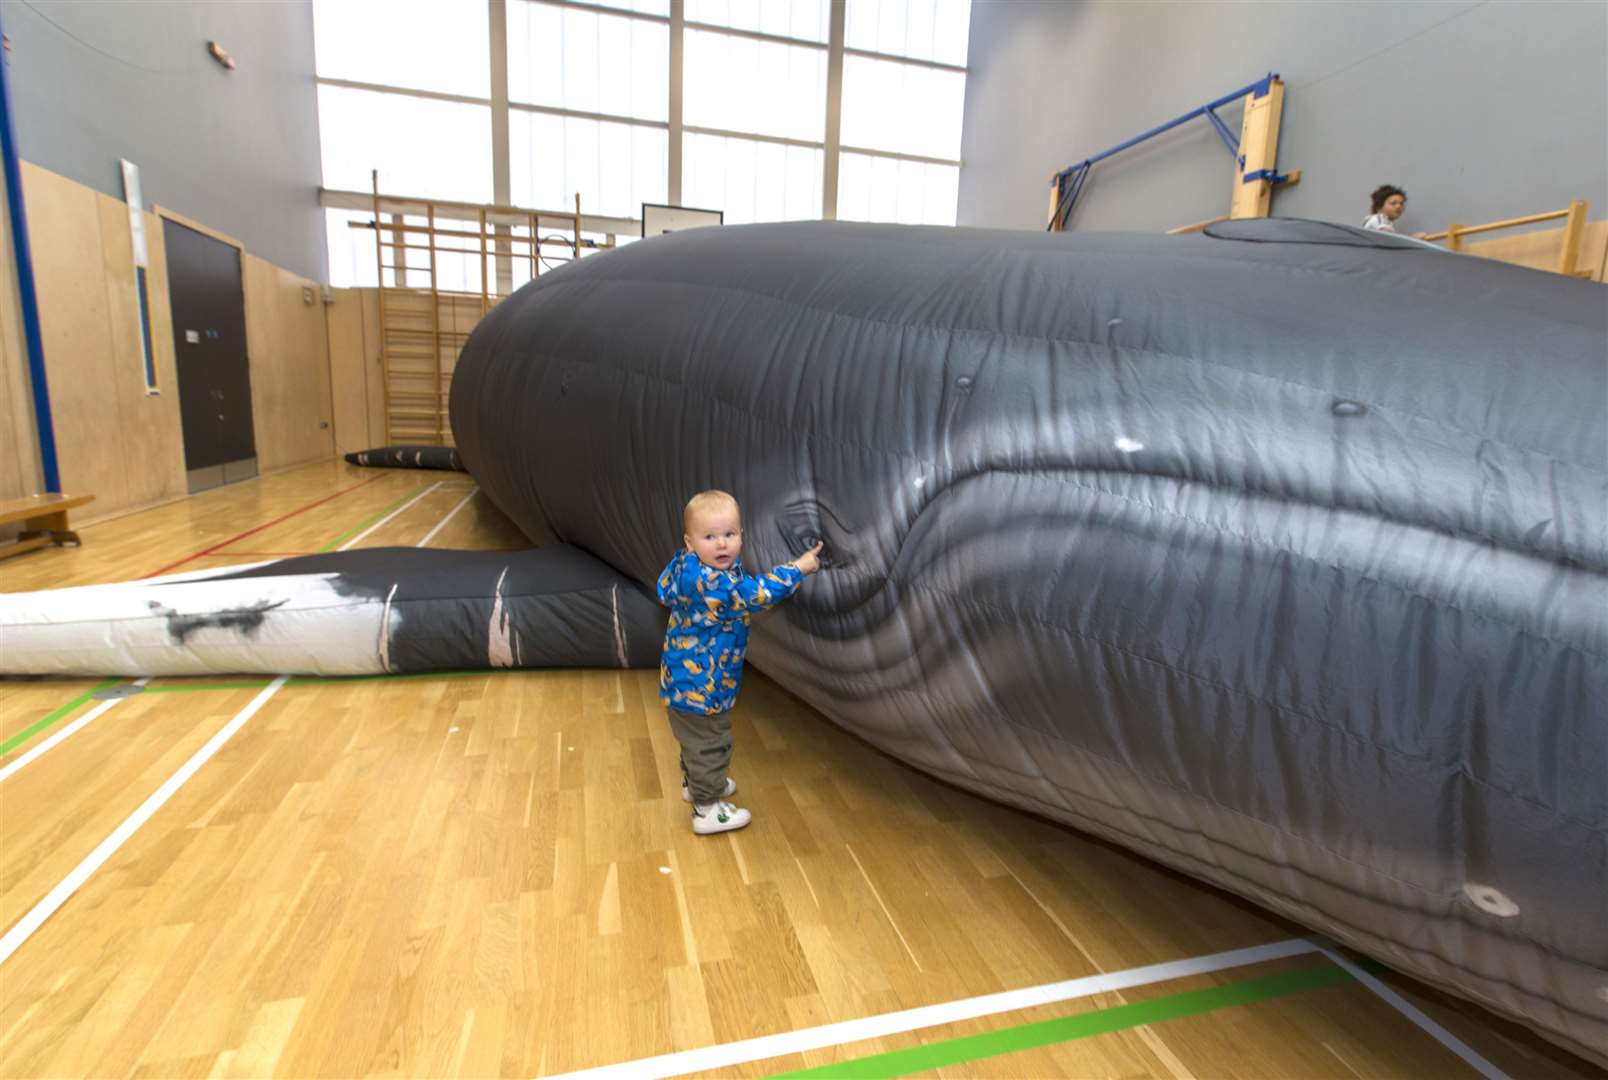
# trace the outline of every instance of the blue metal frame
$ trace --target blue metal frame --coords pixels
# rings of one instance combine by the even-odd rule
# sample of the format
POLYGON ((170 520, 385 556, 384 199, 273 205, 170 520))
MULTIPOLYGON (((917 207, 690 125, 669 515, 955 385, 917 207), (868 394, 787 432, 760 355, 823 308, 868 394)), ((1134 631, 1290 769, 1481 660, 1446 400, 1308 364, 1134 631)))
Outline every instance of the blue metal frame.
MULTIPOLYGON (((1073 207, 1094 164, 1202 115, 1209 121, 1239 166, 1243 168, 1245 161, 1240 151, 1238 139, 1216 113, 1216 109, 1250 95, 1255 99, 1265 96, 1277 74, 1270 72, 1260 80, 1195 109, 1157 127, 1068 167, 1055 175, 1057 194, 1056 210, 1047 229, 1064 228, 1068 221, 1073 207)), ((1281 182, 1284 178, 1266 169, 1243 176, 1242 182, 1248 183, 1263 179, 1281 182)))
POLYGON ((43 477, 47 493, 61 490, 38 310, 35 283, 12 114, 8 58, 0 58, 0 147, 7 189, 10 222, 16 259, 17 276, 43 477))

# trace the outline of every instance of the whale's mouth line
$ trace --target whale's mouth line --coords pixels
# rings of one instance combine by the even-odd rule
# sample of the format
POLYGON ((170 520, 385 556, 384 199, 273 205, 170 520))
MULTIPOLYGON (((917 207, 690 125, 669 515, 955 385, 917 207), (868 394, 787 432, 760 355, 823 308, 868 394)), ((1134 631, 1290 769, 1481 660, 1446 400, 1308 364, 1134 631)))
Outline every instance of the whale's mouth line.
MULTIPOLYGON (((1602 528, 1603 547, 1592 557, 1563 550, 1539 551, 1514 539, 1460 529, 1405 516, 1385 508, 1335 498, 1317 499, 1292 491, 1252 485, 1235 486, 1181 470, 1144 467, 1136 462, 1134 467, 1115 468, 1093 464, 1022 465, 994 464, 952 476, 940 491, 923 504, 922 511, 943 491, 957 484, 992 475, 1038 475, 1055 478, 1100 477, 1140 478, 1204 490, 1212 493, 1313 510, 1319 509, 1430 533, 1468 544, 1506 551, 1563 567, 1608 574, 1608 520, 1602 528)), ((1142 505, 1154 512, 1173 514, 1205 526, 1209 524, 1139 500, 1109 487, 1061 479, 1083 489, 1142 505)), ((1116 440, 1117 449, 1133 441, 1125 437, 1116 440)))
MULTIPOLYGON (((1122 529, 1133 521, 1129 514, 1100 510, 1101 500, 1114 500, 1145 515, 1165 518, 1243 546, 1302 562, 1407 595, 1427 603, 1459 611, 1598 660, 1608 659, 1602 641, 1552 637, 1540 627, 1513 622, 1510 612, 1445 595, 1427 593, 1413 583, 1358 567, 1348 567, 1278 543, 1274 538, 1255 536, 1103 484, 1084 482, 1085 477, 1143 478, 1311 513, 1325 512, 1415 533, 1449 538, 1488 552, 1543 562, 1553 574, 1561 570, 1590 574, 1594 568, 1505 545, 1489 538, 1450 533, 1432 525, 1365 510, 1213 484, 1167 472, 1074 467, 1016 468, 994 465, 950 477, 940 488, 922 487, 926 497, 900 535, 885 573, 863 569, 863 559, 838 555, 826 563, 834 575, 858 577, 874 586, 851 605, 832 609, 845 622, 862 623, 869 608, 873 623, 884 622, 893 603, 888 596, 888 586, 915 582, 924 566, 911 565, 934 513, 957 497, 956 493, 967 486, 999 477, 1022 476, 1069 485, 1089 494, 1080 506, 1052 506, 1045 514, 1065 518, 1070 529, 1093 522, 1122 529)), ((808 589, 795 600, 808 610, 815 610, 808 589)), ((1058 574, 1062 561, 1045 559, 1045 571, 1058 574)))

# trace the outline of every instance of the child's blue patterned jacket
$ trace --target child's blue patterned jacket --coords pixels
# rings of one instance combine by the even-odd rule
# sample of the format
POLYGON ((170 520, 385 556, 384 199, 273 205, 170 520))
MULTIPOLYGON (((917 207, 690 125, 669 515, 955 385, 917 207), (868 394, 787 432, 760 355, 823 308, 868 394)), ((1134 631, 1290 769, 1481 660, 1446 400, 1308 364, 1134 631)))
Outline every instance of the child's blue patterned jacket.
POLYGON ((656 581, 659 601, 671 609, 661 659, 660 699, 670 707, 687 713, 718 714, 733 707, 740 685, 752 614, 767 609, 794 593, 805 578, 804 572, 788 564, 756 577, 745 576, 740 559, 726 572, 704 565, 692 551, 682 550, 672 559, 656 581))

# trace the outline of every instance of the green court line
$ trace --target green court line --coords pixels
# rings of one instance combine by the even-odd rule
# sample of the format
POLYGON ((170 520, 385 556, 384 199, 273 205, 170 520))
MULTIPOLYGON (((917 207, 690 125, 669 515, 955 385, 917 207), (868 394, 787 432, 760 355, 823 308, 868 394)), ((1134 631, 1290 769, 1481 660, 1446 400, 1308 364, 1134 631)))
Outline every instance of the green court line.
POLYGON ((1336 965, 1319 966, 1200 990, 1179 993, 1155 999, 935 1043, 777 1075, 783 1077, 884 1078, 910 1074, 1175 1019, 1351 982, 1351 976, 1336 965))
POLYGON ((55 710, 17 734, 0 743, 0 756, 5 754, 68 715, 90 700, 99 691, 117 685, 121 680, 115 679, 98 684, 71 701, 55 710))
POLYGON ((384 518, 385 516, 419 495, 419 490, 414 490, 364 521, 329 541, 324 545, 316 549, 317 553, 328 552, 347 539, 359 533, 368 527, 384 518))
MULTIPOLYGON (((432 672, 321 677, 315 676, 293 677, 287 681, 287 685, 329 685, 391 679, 457 678, 470 676, 506 674, 518 669, 481 669, 432 672)), ((0 743, 0 757, 5 755, 87 703, 100 691, 120 684, 121 679, 112 679, 98 684, 11 737, 0 743)), ((148 686, 140 688, 143 693, 164 693, 263 689, 273 680, 264 679, 259 681, 227 682, 165 686, 148 686)))

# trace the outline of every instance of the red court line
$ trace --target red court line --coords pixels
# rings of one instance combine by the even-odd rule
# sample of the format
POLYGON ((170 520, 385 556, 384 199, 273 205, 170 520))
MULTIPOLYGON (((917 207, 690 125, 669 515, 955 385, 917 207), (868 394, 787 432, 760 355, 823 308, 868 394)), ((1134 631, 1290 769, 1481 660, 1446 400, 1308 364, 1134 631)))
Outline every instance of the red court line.
POLYGON ((283 558, 307 556, 316 553, 309 551, 277 552, 247 551, 237 551, 224 552, 208 555, 199 555, 191 556, 192 559, 204 557, 225 558, 223 557, 245 556, 283 558))
POLYGON ((242 539, 264 530, 343 495, 381 479, 385 478, 385 474, 374 477, 315 501, 270 521, 240 533, 233 537, 184 558, 143 576, 149 578, 158 576, 205 555, 209 555, 242 539))

